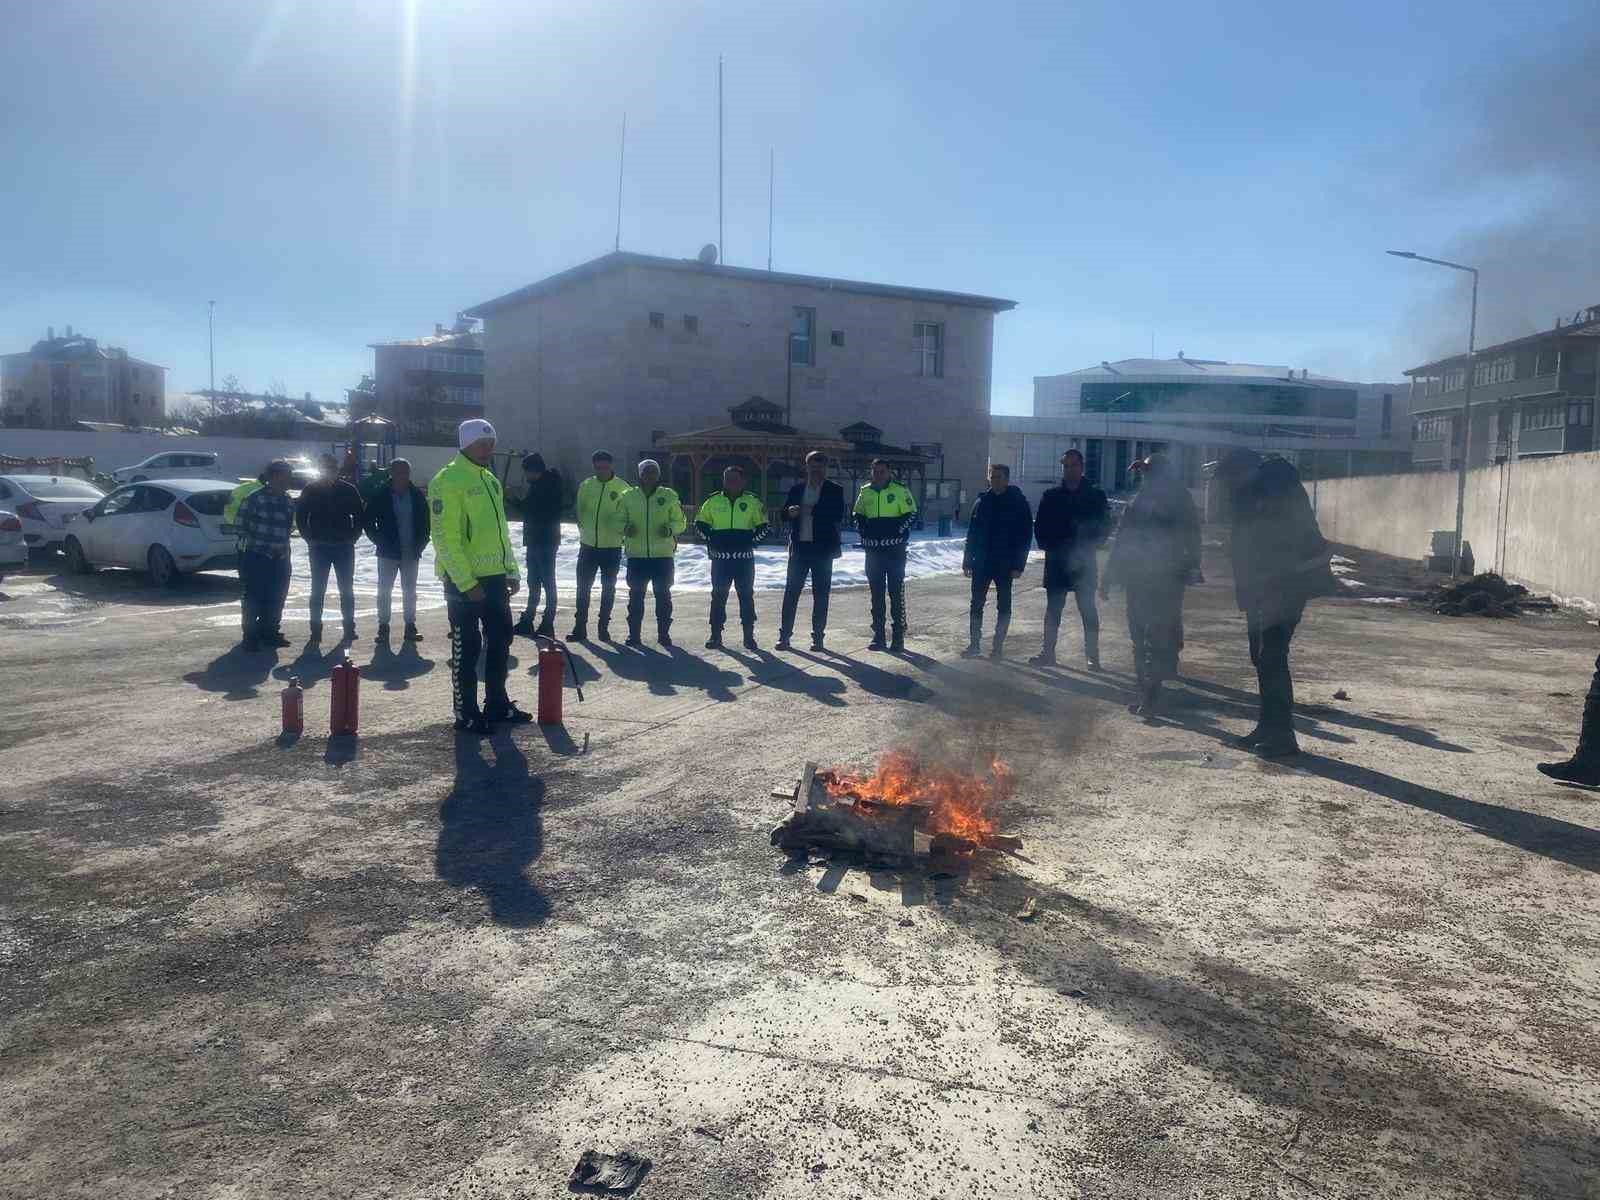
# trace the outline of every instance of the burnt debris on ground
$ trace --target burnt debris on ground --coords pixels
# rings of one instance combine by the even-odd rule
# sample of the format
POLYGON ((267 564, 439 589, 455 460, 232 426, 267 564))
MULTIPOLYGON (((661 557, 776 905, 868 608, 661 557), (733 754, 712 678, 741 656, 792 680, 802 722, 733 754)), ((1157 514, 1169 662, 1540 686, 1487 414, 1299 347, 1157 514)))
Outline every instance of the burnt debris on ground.
POLYGON ((1557 606, 1550 597, 1535 596, 1524 586, 1509 582, 1497 574, 1490 572, 1475 575, 1468 579, 1433 589, 1422 602, 1433 611, 1442 615, 1459 616, 1475 615, 1493 618, 1514 617, 1525 611, 1553 612, 1557 606))

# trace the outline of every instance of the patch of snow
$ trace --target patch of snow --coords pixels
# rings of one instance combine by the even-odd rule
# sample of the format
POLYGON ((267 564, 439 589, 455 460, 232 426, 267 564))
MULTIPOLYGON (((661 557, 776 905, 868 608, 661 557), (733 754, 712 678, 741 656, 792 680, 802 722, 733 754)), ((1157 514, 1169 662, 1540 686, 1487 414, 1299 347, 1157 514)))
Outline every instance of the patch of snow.
POLYGON ((1364 597, 1360 598, 1360 602, 1369 604, 1382 605, 1402 605, 1410 602, 1405 598, 1388 596, 1379 596, 1375 597, 1364 597))

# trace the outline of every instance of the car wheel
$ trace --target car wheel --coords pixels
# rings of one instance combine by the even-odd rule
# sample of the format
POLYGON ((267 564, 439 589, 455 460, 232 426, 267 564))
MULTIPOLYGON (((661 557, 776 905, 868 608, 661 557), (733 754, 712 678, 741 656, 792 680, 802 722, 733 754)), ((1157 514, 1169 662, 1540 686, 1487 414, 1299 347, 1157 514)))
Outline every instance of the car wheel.
POLYGON ((148 567, 151 580, 157 587, 175 587, 182 581, 182 576, 169 552, 162 546, 152 546, 148 554, 148 567))
POLYGON ((63 543, 69 571, 73 574, 83 575, 92 573, 95 569, 84 554, 81 545, 76 537, 68 536, 63 543))

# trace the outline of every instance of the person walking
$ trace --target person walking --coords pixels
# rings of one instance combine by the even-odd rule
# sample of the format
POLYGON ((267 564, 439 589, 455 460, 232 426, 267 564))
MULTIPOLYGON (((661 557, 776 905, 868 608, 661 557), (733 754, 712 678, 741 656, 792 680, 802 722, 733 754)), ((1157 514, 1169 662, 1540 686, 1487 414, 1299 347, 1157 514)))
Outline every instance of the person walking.
POLYGON ((416 625, 416 585, 420 556, 429 540, 430 526, 426 496, 412 481, 410 461, 397 457, 390 463, 386 486, 373 494, 365 515, 365 532, 376 548, 378 569, 377 603, 378 617, 377 643, 386 644, 390 636, 393 588, 398 575, 401 584, 405 642, 416 642, 423 639, 416 625))
POLYGON ((812 451, 805 456, 805 480, 790 487, 785 499, 784 517, 788 527, 788 562, 777 650, 790 650, 799 599, 809 577, 812 590, 811 651, 823 651, 830 600, 833 563, 842 553, 841 527, 846 513, 843 487, 827 478, 828 460, 824 451, 812 451))
POLYGON ((610 642, 609 622, 614 603, 616 581, 622 557, 623 528, 622 497, 629 487, 614 475, 612 454, 597 449, 591 457, 595 473, 578 487, 574 505, 580 540, 576 583, 575 622, 568 640, 586 641, 590 597, 596 573, 600 573, 601 585, 597 630, 599 641, 610 642))
POLYGON ((653 589, 658 643, 671 648, 670 630, 673 608, 671 591, 674 580, 677 537, 687 529, 687 521, 675 490, 660 484, 660 465, 653 459, 644 459, 637 465, 638 486, 625 492, 622 498, 626 563, 628 635, 625 644, 635 648, 642 647, 641 633, 647 587, 653 589))
POLYGON ((754 635, 756 616, 753 591, 755 547, 764 539, 769 528, 764 506, 759 498, 745 492, 745 474, 739 466, 728 466, 723 473, 723 490, 712 495, 697 510, 695 523, 706 542, 712 570, 712 596, 710 608, 710 637, 706 643, 708 649, 723 649, 722 633, 726 620, 727 595, 731 585, 737 593, 745 647, 752 650, 760 649, 754 635))
POLYGON ((510 701, 506 686, 509 653, 514 634, 510 602, 520 586, 500 482, 490 467, 496 439, 495 427, 483 418, 463 421, 458 430, 459 453, 434 476, 428 487, 437 576, 443 581, 450 627, 454 718, 456 730, 487 736, 491 722, 527 723, 533 718, 510 701), (477 692, 477 663, 480 652, 485 655, 484 700, 480 709, 477 692))
POLYGON ((1041 498, 1034 525, 1035 540, 1045 555, 1044 578, 1047 600, 1041 653, 1028 661, 1035 666, 1057 666, 1055 652, 1068 592, 1074 594, 1083 629, 1085 657, 1091 671, 1101 670, 1098 641, 1100 624, 1095 601, 1097 585, 1097 551, 1109 532, 1109 504, 1104 491, 1084 479, 1084 458, 1080 451, 1071 448, 1061 456, 1062 484, 1047 490, 1041 498))
POLYGON ((1293 685, 1289 662, 1289 647, 1309 599, 1338 591, 1330 566, 1331 547, 1323 537, 1296 468, 1285 459, 1241 448, 1228 451, 1218 462, 1214 477, 1223 484, 1226 510, 1231 527, 1231 551, 1237 606, 1245 614, 1250 655, 1258 679, 1259 715, 1255 729, 1239 739, 1239 745, 1269 759, 1299 753, 1293 727, 1293 685))
POLYGON ((304 488, 295 507, 296 527, 308 546, 311 581, 309 602, 311 643, 321 641, 323 608, 330 567, 337 579, 345 642, 356 639, 353 585, 354 547, 364 527, 364 506, 356 486, 338 475, 338 462, 331 453, 320 457, 321 477, 304 488))
POLYGON ((871 463, 871 479, 859 492, 852 508, 864 551, 869 588, 873 637, 867 649, 877 651, 889 649, 897 653, 903 651, 907 620, 904 590, 907 541, 918 514, 917 504, 909 489, 890 478, 889 464, 881 458, 871 463), (893 636, 886 646, 886 615, 893 636))
POLYGON ((1006 464, 991 464, 988 473, 989 488, 976 499, 971 512, 964 550, 963 573, 972 580, 969 613, 969 643, 962 657, 979 657, 984 610, 990 584, 995 588, 997 616, 990 657, 1000 660, 1011 617, 1012 585, 1024 572, 1033 537, 1032 511, 1022 490, 1010 484, 1010 470, 1006 464))
POLYGON ((1198 512, 1181 478, 1163 455, 1152 455, 1144 461, 1140 489, 1123 514, 1099 593, 1105 597, 1114 583, 1124 588, 1139 695, 1129 710, 1148 718, 1159 712, 1164 681, 1176 675, 1182 640, 1183 591, 1189 582, 1200 582, 1200 529, 1198 512))
POLYGON ((248 652, 290 645, 281 630, 282 613, 290 582, 290 539, 294 524, 294 507, 287 494, 293 475, 288 461, 273 460, 263 473, 263 485, 245 496, 235 515, 245 618, 242 647, 248 652))
POLYGON ((523 535, 528 571, 528 591, 526 605, 515 632, 524 636, 554 639, 557 606, 556 563, 560 540, 560 521, 563 505, 563 488, 561 476, 555 469, 547 467, 541 453, 531 453, 523 459, 523 469, 528 483, 523 505, 523 535), (543 592, 545 612, 536 629, 533 619, 543 592))

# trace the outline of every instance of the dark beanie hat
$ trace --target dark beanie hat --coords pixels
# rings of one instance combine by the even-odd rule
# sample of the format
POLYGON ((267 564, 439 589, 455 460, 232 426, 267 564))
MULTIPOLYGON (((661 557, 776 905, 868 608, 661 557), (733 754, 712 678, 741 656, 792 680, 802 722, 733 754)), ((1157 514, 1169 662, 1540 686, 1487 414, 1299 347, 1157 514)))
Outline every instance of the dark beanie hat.
POLYGON ((522 465, 525 472, 542 471, 546 470, 545 461, 540 453, 534 451, 523 458, 522 465))

